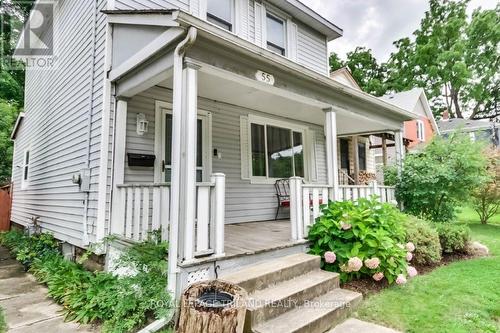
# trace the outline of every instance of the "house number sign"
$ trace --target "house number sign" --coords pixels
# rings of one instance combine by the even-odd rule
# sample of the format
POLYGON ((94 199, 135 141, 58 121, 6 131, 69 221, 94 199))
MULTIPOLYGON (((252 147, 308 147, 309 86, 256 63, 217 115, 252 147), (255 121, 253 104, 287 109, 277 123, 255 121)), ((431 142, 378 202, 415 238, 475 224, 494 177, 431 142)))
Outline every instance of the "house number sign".
POLYGON ((256 74, 256 79, 261 82, 271 85, 274 85, 275 83, 275 79, 273 75, 259 70, 256 74))

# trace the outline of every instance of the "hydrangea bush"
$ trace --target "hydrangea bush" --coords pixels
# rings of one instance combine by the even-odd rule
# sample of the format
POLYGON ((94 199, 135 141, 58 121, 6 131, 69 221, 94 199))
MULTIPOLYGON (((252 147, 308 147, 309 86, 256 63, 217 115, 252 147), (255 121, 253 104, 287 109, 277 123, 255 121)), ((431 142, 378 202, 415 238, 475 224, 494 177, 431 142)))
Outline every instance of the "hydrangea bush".
POLYGON ((407 278, 415 276, 417 272, 414 267, 409 266, 408 261, 412 260, 415 245, 410 242, 405 242, 405 232, 402 222, 405 218, 393 205, 380 203, 375 197, 370 199, 362 198, 355 202, 349 201, 342 202, 338 201, 322 206, 322 214, 310 229, 309 236, 311 243, 311 254, 319 255, 323 258, 322 267, 328 271, 339 272, 342 282, 365 276, 370 277, 377 281, 385 279, 391 284, 395 282, 399 284, 405 283, 407 278))

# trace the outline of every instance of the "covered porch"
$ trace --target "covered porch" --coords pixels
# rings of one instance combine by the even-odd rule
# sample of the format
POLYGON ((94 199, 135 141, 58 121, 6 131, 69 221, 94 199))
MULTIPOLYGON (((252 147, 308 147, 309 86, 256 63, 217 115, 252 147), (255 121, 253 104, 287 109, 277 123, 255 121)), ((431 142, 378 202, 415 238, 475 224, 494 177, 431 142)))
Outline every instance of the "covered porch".
POLYGON ((218 37, 203 22, 198 27, 190 26, 186 34, 185 29, 169 27, 163 35, 163 47, 154 46, 160 37, 153 38, 150 45, 112 68, 110 75, 116 94, 114 154, 110 233, 138 241, 147 238, 148 232, 161 229, 164 239, 169 239, 169 289, 177 292, 197 276, 204 278, 215 276, 217 266, 228 267, 221 262, 241 257, 291 249, 303 250, 308 227, 320 213, 320 205, 328 200, 348 200, 377 194, 384 203, 394 201, 393 189, 374 183, 366 185, 340 185, 338 145, 339 137, 391 131, 400 139, 402 121, 409 116, 392 112, 387 116, 383 107, 379 112, 372 112, 374 105, 365 104, 356 93, 343 91, 327 78, 311 73, 302 78, 304 69, 297 68, 267 51, 258 53, 241 46, 245 41, 231 42, 231 36, 218 37), (289 207, 278 216, 279 221, 273 221, 277 207, 276 180, 289 179, 289 207))

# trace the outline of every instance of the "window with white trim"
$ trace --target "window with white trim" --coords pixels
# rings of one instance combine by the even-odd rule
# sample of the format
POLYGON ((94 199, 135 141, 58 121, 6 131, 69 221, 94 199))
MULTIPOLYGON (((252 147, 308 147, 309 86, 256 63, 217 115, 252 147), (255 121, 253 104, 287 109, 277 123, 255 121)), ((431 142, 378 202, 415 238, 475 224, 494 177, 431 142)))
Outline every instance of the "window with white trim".
POLYGON ((274 52, 284 56, 286 55, 286 21, 273 13, 267 12, 266 17, 266 21, 267 49, 274 52))
POLYGON ((250 127, 250 137, 251 177, 254 179, 272 179, 288 178, 294 176, 305 177, 305 155, 304 148, 305 130, 283 124, 279 124, 259 122, 251 122, 250 127))
POLYGON ((417 139, 420 141, 425 141, 425 129, 424 124, 422 120, 418 120, 416 121, 417 127, 417 139))
POLYGON ((28 186, 29 179, 30 173, 29 175, 30 169, 29 170, 30 160, 30 150, 25 150, 24 152, 22 169, 22 173, 21 188, 24 189, 28 186))
POLYGON ((234 0, 207 0, 207 21, 208 21, 226 30, 230 31, 234 30, 234 0))

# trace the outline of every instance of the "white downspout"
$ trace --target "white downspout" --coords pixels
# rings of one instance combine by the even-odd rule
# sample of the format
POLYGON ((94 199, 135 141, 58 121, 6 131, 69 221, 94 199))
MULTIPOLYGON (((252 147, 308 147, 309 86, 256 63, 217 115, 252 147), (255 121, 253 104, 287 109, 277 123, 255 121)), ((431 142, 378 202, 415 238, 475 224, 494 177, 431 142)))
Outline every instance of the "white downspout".
POLYGON ((179 130, 181 126, 182 102, 183 90, 183 61, 186 50, 196 41, 197 35, 197 28, 190 27, 185 38, 178 44, 174 51, 173 74, 173 101, 172 105, 173 121, 172 143, 178 143, 172 145, 172 172, 171 179, 174 180, 171 185, 171 204, 170 202, 171 211, 169 232, 168 273, 168 290, 176 296, 177 285, 178 261, 179 222, 180 184, 180 165, 181 151, 180 142, 181 134, 179 130))

